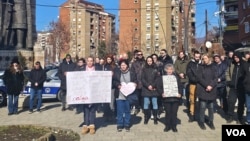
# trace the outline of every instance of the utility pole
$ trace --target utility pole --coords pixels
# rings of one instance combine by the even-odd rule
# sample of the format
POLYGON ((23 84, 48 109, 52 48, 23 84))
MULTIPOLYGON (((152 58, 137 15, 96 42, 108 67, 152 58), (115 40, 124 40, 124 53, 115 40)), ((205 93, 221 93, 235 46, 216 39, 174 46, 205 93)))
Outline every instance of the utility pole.
POLYGON ((184 19, 185 27, 185 31, 184 46, 186 55, 188 55, 189 41, 189 17, 191 5, 193 0, 189 0, 189 1, 188 5, 185 5, 184 3, 184 7, 186 6, 188 6, 187 14, 185 14, 185 10, 186 12, 185 7, 184 10, 184 17, 185 15, 184 19))
POLYGON ((208 23, 207 10, 205 10, 205 41, 209 40, 208 39, 208 35, 207 37, 208 33, 208 23))

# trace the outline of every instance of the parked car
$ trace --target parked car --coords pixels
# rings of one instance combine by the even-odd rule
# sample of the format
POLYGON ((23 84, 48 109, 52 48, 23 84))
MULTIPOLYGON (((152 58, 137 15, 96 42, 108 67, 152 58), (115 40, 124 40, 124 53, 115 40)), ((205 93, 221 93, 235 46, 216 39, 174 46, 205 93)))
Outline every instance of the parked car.
MULTIPOLYGON (((46 74, 47 74, 47 78, 45 82, 44 81, 44 86, 42 91, 43 97, 43 99, 52 98, 58 98, 56 99, 60 100, 60 82, 61 82, 58 76, 57 75, 58 69, 51 69, 53 70, 49 70, 46 74)), ((27 83, 24 89, 23 93, 24 95, 28 95, 30 94, 31 84, 32 83, 28 82, 27 83)), ((28 78, 30 72, 25 72, 25 74, 28 78)))
POLYGON ((7 97, 6 99, 7 95, 7 91, 2 78, 3 78, 4 71, 0 71, 0 107, 8 105, 7 104, 7 97))

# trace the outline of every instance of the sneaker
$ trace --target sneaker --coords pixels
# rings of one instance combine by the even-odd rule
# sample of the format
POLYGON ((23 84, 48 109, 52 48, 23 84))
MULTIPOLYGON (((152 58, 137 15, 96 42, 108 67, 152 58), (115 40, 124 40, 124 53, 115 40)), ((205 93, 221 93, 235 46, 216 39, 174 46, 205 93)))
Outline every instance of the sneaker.
POLYGON ((36 111, 39 113, 41 113, 41 110, 39 109, 36 111))
POLYGON ((122 131, 122 127, 117 127, 117 131, 120 132, 122 131))
POLYGON ((9 116, 14 114, 12 113, 8 113, 9 116))
POLYGON ((32 114, 33 112, 33 110, 29 110, 29 114, 32 114))
POLYGON ((125 127, 125 131, 128 132, 130 131, 130 128, 129 127, 125 127))
POLYGON ((203 122, 200 122, 199 125, 202 130, 206 130, 206 128, 203 122))
POLYGON ((74 107, 70 106, 69 105, 68 110, 73 111, 74 109, 74 107))

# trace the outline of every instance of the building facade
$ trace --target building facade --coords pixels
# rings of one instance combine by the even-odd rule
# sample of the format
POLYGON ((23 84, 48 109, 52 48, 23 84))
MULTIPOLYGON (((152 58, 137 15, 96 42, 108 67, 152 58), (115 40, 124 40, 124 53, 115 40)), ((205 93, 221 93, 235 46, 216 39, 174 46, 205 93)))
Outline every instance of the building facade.
POLYGON ((82 0, 69 0, 63 4, 60 9, 60 19, 63 23, 69 27, 70 33, 70 44, 69 42, 70 49, 70 53, 73 58, 77 57, 98 56, 98 49, 101 42, 104 42, 106 46, 106 52, 111 53, 115 53, 110 51, 115 51, 115 39, 113 38, 115 35, 115 15, 105 12, 103 6, 98 4, 82 0))
POLYGON ((162 49, 166 49, 170 55, 175 55, 179 51, 184 49, 184 39, 186 34, 188 37, 188 47, 190 48, 194 47, 195 41, 195 6, 194 8, 195 0, 120 0, 120 17, 119 15, 120 24, 119 43, 120 41, 119 52, 124 53, 136 49, 140 49, 147 55, 154 53, 158 53, 162 49), (187 29, 187 31, 184 30, 187 29), (184 33, 187 32, 187 34, 184 33))
POLYGON ((239 23, 238 22, 239 30, 239 39, 243 46, 250 46, 250 30, 249 26, 250 18, 250 0, 240 0, 238 1, 239 23))
POLYGON ((238 21, 239 23, 238 14, 238 0, 224 0, 224 5, 225 9, 224 14, 224 18, 226 26, 224 28, 223 42, 223 46, 227 51, 236 49, 237 48, 241 46, 241 44, 239 38, 239 30, 238 21))

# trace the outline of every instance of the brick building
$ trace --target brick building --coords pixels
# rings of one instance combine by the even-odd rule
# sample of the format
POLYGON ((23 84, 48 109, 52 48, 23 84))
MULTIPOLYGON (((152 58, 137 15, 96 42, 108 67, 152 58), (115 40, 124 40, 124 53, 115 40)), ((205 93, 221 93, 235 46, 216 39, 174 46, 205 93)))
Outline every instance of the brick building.
POLYGON ((183 50, 184 41, 185 35, 185 22, 187 22, 188 29, 189 43, 190 48, 194 47, 195 41, 194 39, 195 35, 195 6, 194 8, 195 0, 120 0, 120 13, 119 18, 120 22, 119 43, 120 41, 119 52, 121 53, 125 53, 129 51, 133 51, 135 49, 140 49, 147 55, 154 53, 159 53, 160 49, 167 49, 170 55, 176 54, 178 50, 183 50))
POLYGON ((60 12, 60 19, 63 23, 69 27, 71 39, 69 44, 70 48, 70 52, 72 55, 72 57, 86 57, 90 55, 93 56, 98 56, 98 48, 101 42, 104 42, 106 45, 106 51, 109 53, 114 53, 115 49, 115 21, 115 15, 105 12, 103 6, 98 4, 82 0, 69 0, 61 5, 60 12))
POLYGON ((250 30, 249 26, 250 18, 250 0, 239 0, 238 3, 238 8, 239 12, 238 10, 239 16, 239 25, 238 23, 239 29, 239 39, 243 46, 249 46, 250 44, 250 30))

